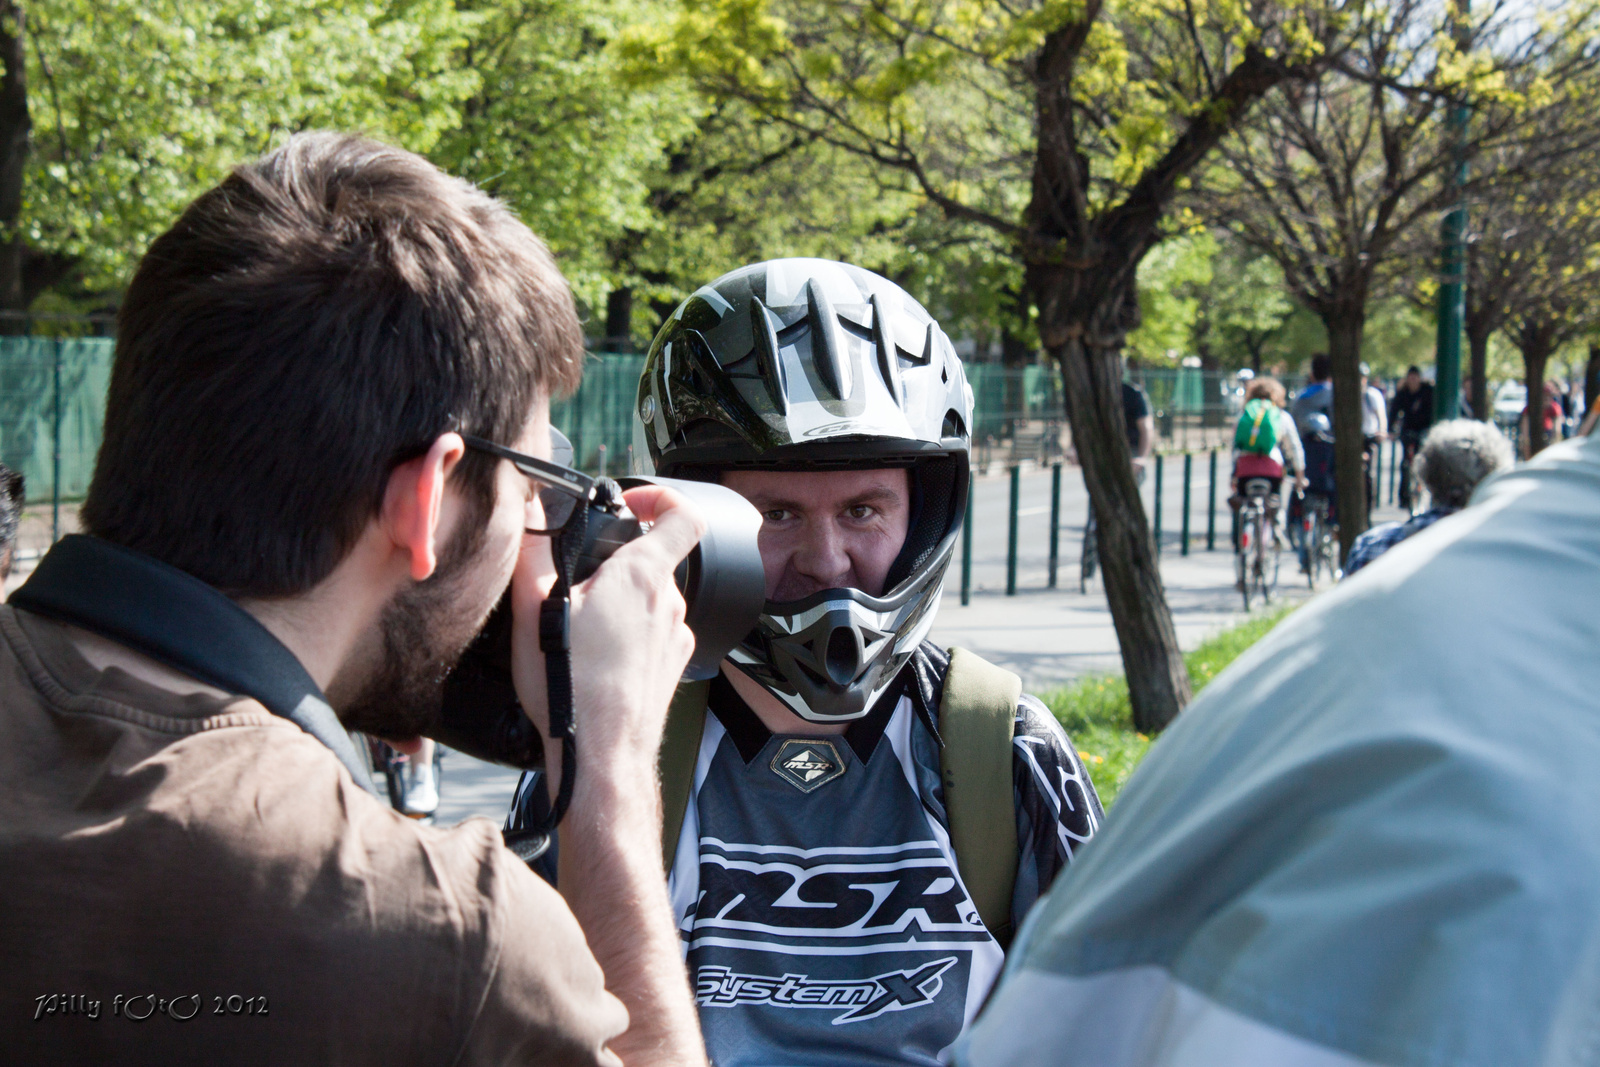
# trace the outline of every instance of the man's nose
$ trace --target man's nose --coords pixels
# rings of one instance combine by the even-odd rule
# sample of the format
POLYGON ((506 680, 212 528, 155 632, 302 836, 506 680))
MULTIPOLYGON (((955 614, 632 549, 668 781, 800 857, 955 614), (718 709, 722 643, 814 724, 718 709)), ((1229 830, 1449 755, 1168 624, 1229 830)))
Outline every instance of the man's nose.
POLYGON ((849 575, 852 565, 843 538, 831 522, 807 523, 800 546, 794 557, 794 565, 799 572, 827 587, 840 586, 849 575))

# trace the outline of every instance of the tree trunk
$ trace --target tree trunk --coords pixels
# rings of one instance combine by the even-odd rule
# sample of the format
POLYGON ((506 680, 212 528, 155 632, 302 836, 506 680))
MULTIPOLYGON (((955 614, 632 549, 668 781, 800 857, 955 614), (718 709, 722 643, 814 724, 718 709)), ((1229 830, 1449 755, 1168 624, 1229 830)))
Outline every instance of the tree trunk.
POLYGON ((1548 359, 1555 346, 1552 342, 1552 331, 1538 325, 1518 331, 1517 339, 1525 367, 1525 385, 1527 394, 1525 455, 1530 458, 1538 454, 1548 444, 1543 423, 1545 405, 1544 384, 1548 359))
POLYGON ((1474 418, 1486 422, 1490 417, 1491 406, 1488 394, 1487 369, 1487 351, 1489 340, 1489 332, 1476 333, 1468 332, 1470 359, 1469 379, 1471 394, 1471 409, 1474 418))
POLYGON ((27 307, 23 283, 24 241, 19 226, 21 213, 24 170, 31 128, 27 99, 25 69, 25 22, 23 7, 14 0, 0 0, 0 63, 5 68, 0 75, 0 334, 18 334, 27 332, 27 323, 23 315, 27 307))
POLYGON ((1363 462, 1362 403, 1359 365, 1365 313, 1364 300, 1343 305, 1322 316, 1328 335, 1334 397, 1332 422, 1335 442, 1335 475, 1341 550, 1341 559, 1347 557, 1355 540, 1368 526, 1367 489, 1363 462))
POLYGON ((1192 689, 1165 597, 1146 514, 1134 474, 1125 430, 1121 398, 1122 362, 1118 351, 1092 348, 1082 342, 1083 331, 1074 331, 1077 335, 1049 353, 1061 367, 1068 421, 1097 522, 1099 554, 1107 597, 1125 669, 1135 729, 1152 734, 1164 728, 1191 699, 1192 689))
POLYGON ((1016 432, 1015 419, 1020 416, 1024 408, 1023 369, 1034 361, 1035 349, 1023 332, 1028 320, 1025 298, 1019 295, 1011 308, 1014 318, 1008 318, 1001 330, 1001 363, 1005 370, 1003 403, 1004 407, 1004 435, 1013 437, 1016 432))
POLYGON ((604 345, 608 350, 628 352, 633 351, 632 332, 633 288, 626 286, 611 290, 607 298, 604 345))
POLYGON ((1600 401, 1600 344, 1590 342, 1584 380, 1584 413, 1585 417, 1600 401))

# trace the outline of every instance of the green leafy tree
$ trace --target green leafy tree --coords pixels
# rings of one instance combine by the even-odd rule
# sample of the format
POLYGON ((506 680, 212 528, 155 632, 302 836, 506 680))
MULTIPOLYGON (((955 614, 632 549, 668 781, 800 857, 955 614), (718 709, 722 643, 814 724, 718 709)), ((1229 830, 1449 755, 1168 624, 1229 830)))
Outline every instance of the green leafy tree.
MULTIPOLYGON (((735 266, 783 255, 848 259, 891 276, 917 291, 937 287, 944 272, 940 252, 961 246, 918 220, 914 198, 857 157, 807 135, 766 122, 741 102, 696 99, 697 118, 692 128, 666 149, 662 163, 650 173, 645 220, 627 226, 610 244, 613 283, 605 333, 608 337, 648 335, 688 292, 735 266)), ((634 81, 649 92, 660 81, 647 72, 634 81)))
POLYGON ((611 44, 631 26, 663 17, 662 9, 645 0, 457 0, 475 26, 461 58, 461 68, 474 72, 477 88, 460 104, 461 122, 444 131, 430 155, 447 170, 474 181, 507 202, 552 248, 582 302, 598 308, 617 283, 612 244, 625 232, 651 232, 659 223, 650 196, 663 182, 670 148, 692 132, 703 107, 680 80, 664 79, 644 88, 629 80, 611 44))
POLYGON ((1146 730, 1163 727, 1189 699, 1190 686, 1171 621, 1121 422, 1122 351, 1128 331, 1137 325, 1136 272, 1146 253, 1159 241, 1175 191, 1254 101, 1281 80, 1325 62, 1326 8, 1255 0, 1237 5, 1168 4, 1151 0, 1047 0, 1005 6, 973 0, 930 5, 904 0, 713 0, 686 6, 674 23, 629 42, 639 60, 693 75, 702 92, 751 104, 768 120, 815 136, 909 179, 913 190, 952 224, 987 229, 1015 258, 1039 340, 1063 371, 1068 419, 1097 515, 1107 594, 1125 663, 1136 721, 1146 730))
POLYGON ((1213 260, 1213 278, 1199 306, 1196 347, 1202 358, 1216 365, 1231 367, 1246 366, 1260 374, 1270 348, 1282 335, 1295 306, 1285 293, 1281 271, 1269 257, 1249 254, 1229 238, 1218 242, 1222 252, 1213 260))
MULTIPOLYGON (((1536 398, 1551 354, 1592 327, 1600 233, 1600 125, 1593 123, 1587 103, 1597 86, 1574 80, 1561 88, 1565 106, 1545 107, 1532 127, 1548 131, 1478 160, 1488 182, 1471 203, 1465 265, 1464 331, 1469 345, 1471 393, 1474 416, 1490 418, 1490 341, 1501 330, 1520 350, 1530 397, 1536 398), (1554 161, 1546 158, 1551 140, 1570 146, 1570 151, 1554 161)), ((1530 452, 1543 448, 1543 423, 1529 428, 1530 452)))
POLYGON ((265 4, 250 0, 41 0, 0 10, 0 57, 6 68, 0 87, 0 224, 7 242, 0 250, 0 311, 21 312, 45 289, 67 282, 88 293, 115 291, 146 244, 169 224, 186 203, 240 159, 262 151, 287 132, 323 126, 362 130, 424 152, 459 118, 457 103, 477 85, 477 75, 453 62, 471 27, 448 0, 415 0, 389 4, 294 0, 265 4))
MULTIPOLYGON (((1520 140, 1550 87, 1591 68, 1594 7, 1576 3, 1548 19, 1532 20, 1498 4, 1458 21, 1456 10, 1414 0, 1399 0, 1366 10, 1353 28, 1355 43, 1332 71, 1314 82, 1284 84, 1224 144, 1211 177, 1205 208, 1225 220, 1240 240, 1276 260, 1295 299, 1318 315, 1326 328, 1332 365, 1340 537, 1345 553, 1366 526, 1359 366, 1370 301, 1402 293, 1417 263, 1432 251, 1427 227, 1457 196, 1446 179, 1463 151, 1474 156, 1520 140), (1471 97, 1477 111, 1466 147, 1455 144, 1443 121, 1451 100, 1471 97)), ((1564 150, 1552 143, 1539 149, 1546 159, 1564 150)))
POLYGON ((1175 236, 1154 247, 1139 264, 1137 275, 1137 295, 1140 312, 1140 324, 1127 335, 1126 354, 1148 365, 1172 365, 1196 350, 1197 331, 1202 315, 1202 296, 1213 282, 1217 243, 1209 233, 1203 232, 1175 236))

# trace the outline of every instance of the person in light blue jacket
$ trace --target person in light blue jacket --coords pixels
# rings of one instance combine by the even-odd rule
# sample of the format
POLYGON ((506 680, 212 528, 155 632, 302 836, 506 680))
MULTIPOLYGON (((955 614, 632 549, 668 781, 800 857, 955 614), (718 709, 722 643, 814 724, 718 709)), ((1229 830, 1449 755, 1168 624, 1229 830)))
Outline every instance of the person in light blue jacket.
POLYGON ((1483 483, 1471 506, 1398 545, 1357 576, 1296 613, 1210 685, 1151 750, 1097 836, 1025 923, 991 1003, 954 1050, 960 1067, 1071 1063, 1075 1067, 1525 1067, 1600 1063, 1600 438, 1569 441, 1483 483))

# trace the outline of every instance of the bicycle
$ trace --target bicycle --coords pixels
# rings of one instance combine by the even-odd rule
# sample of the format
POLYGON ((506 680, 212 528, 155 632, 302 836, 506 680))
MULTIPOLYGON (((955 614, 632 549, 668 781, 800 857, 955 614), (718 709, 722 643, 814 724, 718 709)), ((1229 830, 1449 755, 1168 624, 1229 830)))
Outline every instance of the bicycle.
POLYGON ((1262 604, 1270 603, 1278 575, 1280 548, 1270 513, 1276 510, 1275 482, 1269 478, 1252 477, 1242 480, 1238 548, 1236 554, 1236 574, 1245 609, 1249 610, 1253 598, 1258 598, 1262 604))
MULTIPOLYGON (((1086 518, 1080 555, 1080 593, 1085 594, 1098 569, 1098 557, 1097 524, 1092 500, 1087 505, 1086 518)), ((1145 467, 1141 464, 1135 467, 1135 485, 1142 486, 1145 479, 1145 467)))
POLYGON ((1413 517, 1417 512, 1420 495, 1414 482, 1412 469, 1416 454, 1421 442, 1420 435, 1401 433, 1401 450, 1397 497, 1397 504, 1413 517))
POLYGON ((1098 565, 1097 527, 1092 502, 1088 507, 1080 556, 1080 593, 1086 594, 1090 583, 1095 575, 1098 565))
POLYGON ((1306 492, 1302 518, 1301 561, 1311 589, 1316 590, 1319 575, 1325 574, 1336 582, 1339 576, 1337 561, 1337 526, 1329 521, 1329 498, 1321 493, 1306 492))
MULTIPOLYGON (((434 812, 409 810, 408 797, 411 757, 397 750, 381 739, 367 735, 361 735, 366 744, 358 746, 365 756, 369 772, 375 777, 382 776, 391 806, 403 815, 428 824, 433 822, 434 812)), ((435 782, 442 783, 442 746, 434 744, 433 766, 435 782)))

